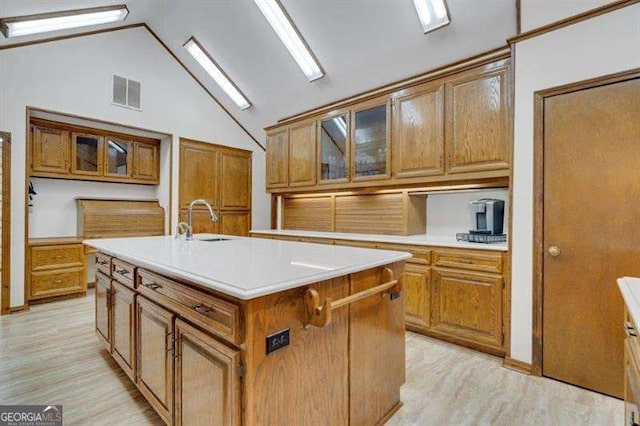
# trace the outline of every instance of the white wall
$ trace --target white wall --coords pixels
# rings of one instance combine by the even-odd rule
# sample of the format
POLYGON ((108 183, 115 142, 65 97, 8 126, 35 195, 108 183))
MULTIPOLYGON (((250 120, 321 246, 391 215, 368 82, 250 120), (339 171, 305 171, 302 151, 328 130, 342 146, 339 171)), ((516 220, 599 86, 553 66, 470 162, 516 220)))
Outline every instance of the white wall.
POLYGON ((24 219, 26 106, 31 106, 139 127, 173 135, 173 222, 177 219, 179 137, 186 137, 246 149, 253 150, 253 227, 266 228, 269 223, 269 199, 264 190, 265 162, 264 153, 208 96, 143 27, 126 30, 0 51, 0 129, 12 133, 12 214, 11 305, 18 306, 24 304, 24 219), (110 105, 112 75, 116 73, 142 81, 142 112, 110 105))
POLYGON ((640 3, 521 42, 516 44, 514 165, 512 259, 512 286, 511 357, 526 362, 532 362, 532 276, 533 172, 533 137, 534 115, 533 108, 534 92, 548 88, 640 67, 640 3))
POLYGON ((471 216, 469 204, 470 201, 482 198, 493 198, 500 199, 505 201, 504 233, 508 233, 508 220, 509 198, 507 189, 490 189, 492 190, 461 191, 439 194, 430 194, 427 198, 427 234, 434 235, 455 237, 455 234, 461 232, 469 232, 471 225, 471 216))
POLYGON ((520 0, 521 18, 521 31, 524 32, 564 19, 613 2, 612 0, 520 0))

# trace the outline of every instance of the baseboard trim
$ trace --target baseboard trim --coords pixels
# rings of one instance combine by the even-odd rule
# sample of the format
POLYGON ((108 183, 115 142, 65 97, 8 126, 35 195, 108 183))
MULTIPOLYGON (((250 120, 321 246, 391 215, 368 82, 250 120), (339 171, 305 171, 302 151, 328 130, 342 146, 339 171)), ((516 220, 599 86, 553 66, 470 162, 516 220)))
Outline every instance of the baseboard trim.
POLYGON ((505 357, 502 366, 505 368, 516 371, 523 374, 530 375, 532 374, 532 364, 517 360, 509 357, 505 357))
POLYGON ((12 314, 18 312, 24 311, 28 311, 30 309, 29 306, 30 305, 19 305, 21 306, 10 307, 9 309, 9 313, 12 314))

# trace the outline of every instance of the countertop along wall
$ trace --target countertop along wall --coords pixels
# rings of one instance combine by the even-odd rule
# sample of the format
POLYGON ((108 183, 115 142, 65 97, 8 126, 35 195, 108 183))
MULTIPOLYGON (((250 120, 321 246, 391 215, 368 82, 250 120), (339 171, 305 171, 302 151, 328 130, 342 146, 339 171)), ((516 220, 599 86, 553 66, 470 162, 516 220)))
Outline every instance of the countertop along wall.
MULTIPOLYGON (((45 109, 133 126, 173 135, 173 156, 172 195, 173 213, 172 224, 177 221, 179 136, 246 149, 253 151, 253 227, 266 228, 269 224, 269 198, 264 191, 265 153, 221 109, 143 27, 124 30, 0 51, 0 130, 12 132, 11 279, 11 307, 24 305, 24 220, 26 113, 27 106, 45 109), (111 105, 111 90, 113 73, 142 81, 142 112, 111 105)), ((251 112, 232 111, 237 115, 251 112)), ((79 196, 101 195, 84 193, 79 196)))
MULTIPOLYGON (((533 165, 534 92, 541 90, 640 67, 640 3, 624 8, 517 43, 515 47, 515 96, 513 198, 511 354, 513 359, 529 363, 532 359, 532 315, 533 165)), ((552 2, 562 9, 562 2, 552 2)))

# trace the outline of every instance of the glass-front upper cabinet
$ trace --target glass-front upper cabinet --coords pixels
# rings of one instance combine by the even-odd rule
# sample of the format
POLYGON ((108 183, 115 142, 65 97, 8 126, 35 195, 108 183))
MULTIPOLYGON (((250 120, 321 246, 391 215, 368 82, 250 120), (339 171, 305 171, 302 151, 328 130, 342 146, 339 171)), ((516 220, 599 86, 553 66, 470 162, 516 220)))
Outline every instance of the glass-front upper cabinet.
POLYGON ((108 137, 105 143, 106 150, 105 172, 105 176, 116 177, 131 177, 132 173, 133 142, 116 138, 108 137))
POLYGON ((367 107, 353 111, 353 138, 354 155, 353 162, 354 180, 364 180, 376 178, 385 178, 390 176, 389 169, 389 147, 390 133, 389 116, 390 102, 367 107))
POLYGON ((89 134, 72 132, 72 142, 71 173, 75 174, 100 176, 102 172, 103 152, 102 146, 103 142, 103 137, 89 134))
POLYGON ((348 167, 349 161, 349 148, 348 144, 349 134, 349 120, 347 114, 343 114, 328 119, 322 120, 319 127, 319 137, 320 165, 319 174, 321 183, 345 181, 349 179, 348 167))

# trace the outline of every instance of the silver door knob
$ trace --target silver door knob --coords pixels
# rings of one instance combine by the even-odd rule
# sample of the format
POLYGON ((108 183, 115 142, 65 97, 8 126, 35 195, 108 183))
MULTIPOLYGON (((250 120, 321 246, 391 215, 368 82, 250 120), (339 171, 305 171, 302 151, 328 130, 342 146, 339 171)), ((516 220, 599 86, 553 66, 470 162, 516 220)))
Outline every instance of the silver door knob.
POLYGON ((548 251, 551 256, 556 257, 560 255, 561 253, 561 251, 559 247, 555 246, 551 246, 548 250, 548 251))

